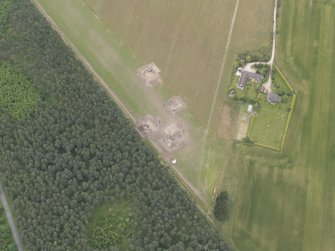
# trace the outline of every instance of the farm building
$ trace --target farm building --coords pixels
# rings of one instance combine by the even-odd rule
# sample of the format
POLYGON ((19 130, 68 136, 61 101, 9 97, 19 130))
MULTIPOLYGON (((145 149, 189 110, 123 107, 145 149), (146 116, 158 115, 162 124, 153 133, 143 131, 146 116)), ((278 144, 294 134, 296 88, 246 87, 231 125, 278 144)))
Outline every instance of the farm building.
POLYGON ((274 105, 281 102, 281 97, 279 95, 270 93, 270 94, 267 95, 267 101, 273 105, 274 105))
POLYGON ((247 110, 249 113, 253 113, 253 105, 249 104, 247 108, 247 110))
POLYGON ((241 74, 239 81, 236 86, 238 88, 243 90, 249 80, 251 80, 255 82, 260 82, 265 78, 262 75, 255 73, 247 71, 242 71, 241 74))

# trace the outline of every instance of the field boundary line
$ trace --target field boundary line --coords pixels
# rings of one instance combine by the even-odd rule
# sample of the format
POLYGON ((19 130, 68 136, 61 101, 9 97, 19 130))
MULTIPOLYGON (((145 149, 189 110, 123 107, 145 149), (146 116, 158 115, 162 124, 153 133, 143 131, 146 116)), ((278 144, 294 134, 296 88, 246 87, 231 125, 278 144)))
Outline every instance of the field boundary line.
POLYGON ((290 109, 291 109, 288 116, 286 124, 285 129, 282 140, 281 145, 281 149, 283 149, 283 148, 287 134, 288 129, 292 116, 293 111, 296 101, 296 95, 294 94, 291 102, 291 106, 290 109))
POLYGON ((230 28, 228 38, 225 49, 225 51, 221 65, 220 69, 219 76, 214 94, 213 102, 212 102, 210 110, 210 114, 208 119, 207 124, 205 131, 204 140, 203 144, 205 145, 209 130, 211 124, 214 111, 219 90, 221 85, 223 74, 224 69, 229 50, 230 44, 231 39, 234 27, 239 5, 239 0, 236 1, 236 2, 234 11, 230 28))
MULTIPOLYGON (((292 116, 293 111, 296 101, 296 94, 293 94, 293 97, 291 103, 290 109, 291 109, 289 113, 285 127, 284 133, 283 136, 281 143, 281 145, 280 149, 282 150, 284 145, 288 129, 292 116)), ((283 73, 280 70, 278 65, 276 63, 275 68, 275 69, 283 80, 284 80, 287 86, 289 87, 290 91, 295 92, 295 91, 289 82, 285 77, 283 73)))
POLYGON ((284 80, 288 86, 289 88, 292 92, 295 91, 291 85, 290 85, 289 81, 288 81, 280 70, 278 65, 276 63, 275 68, 275 69, 279 74, 281 78, 282 76, 282 80, 283 78, 284 80))
POLYGON ((281 148, 278 148, 266 145, 257 143, 254 143, 254 145, 265 148, 272 150, 281 151, 281 148))

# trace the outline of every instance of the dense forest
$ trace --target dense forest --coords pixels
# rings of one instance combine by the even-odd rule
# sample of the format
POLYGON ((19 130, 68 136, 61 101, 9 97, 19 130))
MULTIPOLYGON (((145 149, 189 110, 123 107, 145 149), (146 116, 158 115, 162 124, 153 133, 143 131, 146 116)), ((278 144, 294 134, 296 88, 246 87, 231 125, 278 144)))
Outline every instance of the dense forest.
POLYGON ((26 250, 174 250, 229 250, 228 246, 223 242, 213 227, 197 209, 195 205, 157 158, 150 148, 145 144, 114 102, 108 97, 47 22, 35 8, 29 0, 0 0, 0 70, 1 88, 8 90, 13 96, 9 101, 0 103, 0 162, 1 180, 13 204, 17 225, 26 250), (20 98, 12 91, 14 83, 19 89, 20 98), (118 228, 110 226, 117 223, 118 228), (101 218, 101 213, 107 216, 101 218))

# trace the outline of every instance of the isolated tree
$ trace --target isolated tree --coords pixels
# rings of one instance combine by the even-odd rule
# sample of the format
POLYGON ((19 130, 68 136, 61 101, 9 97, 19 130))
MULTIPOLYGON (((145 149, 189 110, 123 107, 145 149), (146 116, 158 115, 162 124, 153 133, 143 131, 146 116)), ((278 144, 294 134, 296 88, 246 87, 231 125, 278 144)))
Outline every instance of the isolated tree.
POLYGON ((223 222, 227 220, 229 216, 229 201, 230 203, 229 197, 227 191, 222 191, 217 197, 215 202, 214 211, 214 215, 216 219, 223 222))

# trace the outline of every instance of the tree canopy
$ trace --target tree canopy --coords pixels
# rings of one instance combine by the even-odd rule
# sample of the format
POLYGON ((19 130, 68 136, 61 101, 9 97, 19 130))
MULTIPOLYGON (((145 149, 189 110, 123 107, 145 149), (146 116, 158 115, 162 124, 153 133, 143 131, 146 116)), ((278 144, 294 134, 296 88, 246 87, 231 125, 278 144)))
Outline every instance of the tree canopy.
POLYGON ((217 196, 214 209, 214 217, 220 221, 224 221, 228 219, 229 215, 229 196, 227 192, 228 191, 223 191, 217 196))

